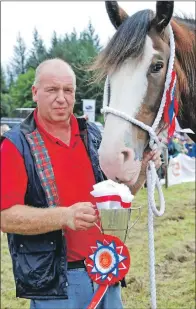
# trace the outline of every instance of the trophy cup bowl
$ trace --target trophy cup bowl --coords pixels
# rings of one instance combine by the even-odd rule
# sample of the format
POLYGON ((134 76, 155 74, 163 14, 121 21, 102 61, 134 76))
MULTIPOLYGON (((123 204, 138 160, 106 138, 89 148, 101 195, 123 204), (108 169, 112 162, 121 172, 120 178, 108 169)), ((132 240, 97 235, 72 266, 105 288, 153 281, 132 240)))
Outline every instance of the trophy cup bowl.
POLYGON ((99 213, 101 221, 101 225, 103 233, 106 234, 118 237, 124 244, 126 239, 126 238, 129 227, 130 218, 131 214, 131 208, 125 209, 127 208, 123 208, 121 209, 99 209, 99 213))
POLYGON ((102 232, 108 235, 115 236, 121 240, 124 243, 126 239, 130 225, 131 203, 134 197, 131 193, 129 188, 126 185, 117 183, 111 180, 106 180, 94 185, 93 188, 94 190, 90 192, 94 196, 96 205, 98 210, 101 222, 102 232))

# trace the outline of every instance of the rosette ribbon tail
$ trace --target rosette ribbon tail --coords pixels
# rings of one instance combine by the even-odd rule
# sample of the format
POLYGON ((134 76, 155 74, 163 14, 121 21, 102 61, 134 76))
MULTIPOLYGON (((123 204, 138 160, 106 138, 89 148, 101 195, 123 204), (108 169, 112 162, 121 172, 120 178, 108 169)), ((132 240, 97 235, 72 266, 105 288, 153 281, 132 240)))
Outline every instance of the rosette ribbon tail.
POLYGON ((101 301, 107 290, 109 286, 110 285, 99 285, 97 290, 96 290, 90 303, 87 307, 86 309, 96 309, 99 304, 101 301))

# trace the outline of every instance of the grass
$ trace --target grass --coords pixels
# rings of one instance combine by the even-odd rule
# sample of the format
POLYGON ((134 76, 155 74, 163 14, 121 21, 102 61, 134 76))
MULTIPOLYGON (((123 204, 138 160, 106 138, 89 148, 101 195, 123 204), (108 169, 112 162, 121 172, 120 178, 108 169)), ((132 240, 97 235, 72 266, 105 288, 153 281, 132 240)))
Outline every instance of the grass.
MULTIPOLYGON (((194 183, 187 183, 170 187, 164 190, 164 194, 166 202, 166 210, 163 216, 154 219, 156 266, 157 309, 195 309, 195 187, 194 183)), ((124 305, 124 309, 150 309, 149 277, 148 266, 148 243, 147 220, 147 194, 145 189, 142 189, 135 199, 133 207, 137 207, 142 206, 142 211, 140 219, 132 229, 126 243, 130 250, 131 258, 131 267, 127 277, 127 288, 122 290, 122 294, 124 305)), ((16 299, 13 279, 11 262, 7 247, 7 240, 4 234, 1 242, 1 294, 1 309, 29 309, 29 301, 24 299, 16 299)), ((138 213, 135 209, 130 216, 133 222, 136 218, 138 213)))

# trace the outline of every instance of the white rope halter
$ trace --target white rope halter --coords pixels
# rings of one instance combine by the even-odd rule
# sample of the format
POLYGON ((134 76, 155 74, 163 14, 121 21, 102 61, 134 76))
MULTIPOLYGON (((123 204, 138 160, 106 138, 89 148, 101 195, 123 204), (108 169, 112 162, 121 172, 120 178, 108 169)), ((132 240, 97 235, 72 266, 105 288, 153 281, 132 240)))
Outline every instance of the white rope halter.
MULTIPOLYGON (((148 201, 148 228, 149 250, 149 258, 150 276, 151 298, 152 309, 156 309, 156 293, 155 270, 155 258, 154 241, 153 218, 153 214, 156 216, 163 216, 165 209, 165 202, 164 197, 159 179, 156 170, 154 162, 150 161, 148 164, 146 172, 147 174, 148 201), (159 197, 160 206, 160 210, 157 209, 154 195, 155 187, 157 188, 159 197)), ((104 114, 110 113, 115 115, 142 128, 144 130, 148 131, 150 136, 150 140, 149 145, 151 149, 155 149, 160 145, 159 140, 157 135, 155 132, 161 120, 163 113, 166 101, 166 94, 171 82, 173 67, 174 67, 175 51, 175 44, 174 37, 171 25, 169 25, 170 51, 170 55, 167 72, 164 91, 159 110, 156 117, 152 127, 151 127, 136 119, 120 111, 107 106, 103 107, 102 112, 104 114)), ((107 93, 108 77, 107 77, 105 85, 104 94, 104 100, 108 95, 107 93)))

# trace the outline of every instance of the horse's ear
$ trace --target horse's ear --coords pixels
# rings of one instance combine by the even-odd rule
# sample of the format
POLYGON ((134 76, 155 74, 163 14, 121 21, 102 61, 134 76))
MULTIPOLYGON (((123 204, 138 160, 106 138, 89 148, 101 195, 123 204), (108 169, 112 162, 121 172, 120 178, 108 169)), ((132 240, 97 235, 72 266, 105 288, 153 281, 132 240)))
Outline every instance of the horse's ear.
POLYGON ((169 23, 171 18, 172 18, 174 6, 174 1, 157 1, 156 4, 156 15, 152 22, 152 26, 153 24, 158 32, 162 32, 166 27, 169 23))
POLYGON ((116 1, 105 1, 105 4, 107 12, 111 22, 116 29, 122 24, 125 19, 127 19, 128 16, 126 12, 120 7, 116 1))

